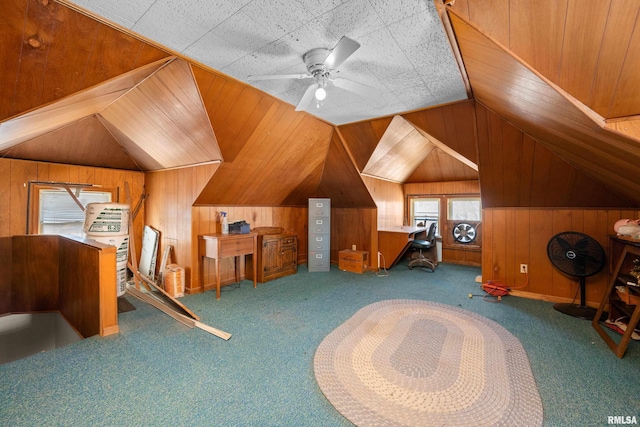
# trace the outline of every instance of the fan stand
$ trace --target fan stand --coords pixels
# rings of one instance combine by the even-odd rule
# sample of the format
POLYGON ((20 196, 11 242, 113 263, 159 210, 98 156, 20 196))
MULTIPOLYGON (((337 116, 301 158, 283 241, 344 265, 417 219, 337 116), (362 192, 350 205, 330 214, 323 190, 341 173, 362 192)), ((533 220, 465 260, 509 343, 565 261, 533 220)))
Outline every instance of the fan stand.
MULTIPOLYGON (((568 303, 557 303, 553 305, 554 309, 560 312, 568 315, 574 317, 586 320, 593 320, 597 312, 597 309, 586 305, 585 288, 586 290, 585 281, 585 277, 580 277, 580 305, 568 303)), ((604 312, 600 321, 605 321, 607 317, 604 312)))

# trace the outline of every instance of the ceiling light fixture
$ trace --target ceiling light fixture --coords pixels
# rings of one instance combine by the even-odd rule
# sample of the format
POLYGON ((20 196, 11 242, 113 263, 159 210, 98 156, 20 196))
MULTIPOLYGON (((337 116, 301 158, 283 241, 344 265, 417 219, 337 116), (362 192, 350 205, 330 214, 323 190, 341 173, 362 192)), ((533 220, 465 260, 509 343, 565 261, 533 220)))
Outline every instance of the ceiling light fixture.
POLYGON ((323 101, 326 97, 327 94, 325 89, 322 87, 318 87, 316 91, 315 92, 315 96, 318 101, 323 101))

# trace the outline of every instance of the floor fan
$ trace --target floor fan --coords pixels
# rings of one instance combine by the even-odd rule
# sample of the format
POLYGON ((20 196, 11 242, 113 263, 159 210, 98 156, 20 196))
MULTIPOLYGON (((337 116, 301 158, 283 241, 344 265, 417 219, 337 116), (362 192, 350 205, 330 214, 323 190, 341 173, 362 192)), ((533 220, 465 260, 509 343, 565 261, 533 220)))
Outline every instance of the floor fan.
POLYGON ((569 231, 559 233, 551 238, 547 246, 547 254, 553 266, 564 273, 580 279, 580 305, 568 303, 554 303, 554 309, 568 315, 582 319, 593 320, 597 309, 586 306, 585 283, 585 278, 596 274, 602 270, 606 262, 606 254, 601 245, 593 238, 580 232, 569 231))

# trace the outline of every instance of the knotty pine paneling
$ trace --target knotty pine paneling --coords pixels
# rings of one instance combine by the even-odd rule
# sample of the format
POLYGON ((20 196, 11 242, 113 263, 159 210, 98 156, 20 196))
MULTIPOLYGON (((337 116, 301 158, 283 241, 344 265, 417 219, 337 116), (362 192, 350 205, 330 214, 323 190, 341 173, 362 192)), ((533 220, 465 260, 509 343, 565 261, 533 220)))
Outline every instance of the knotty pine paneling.
POLYGON ((168 53, 54 1, 43 2, 32 0, 8 0, 3 3, 3 27, 0 33, 0 44, 4 47, 0 52, 0 81, 14 83, 0 86, 0 121, 77 92, 169 55, 168 53))
MULTIPOLYGON (((637 78, 637 70, 640 66, 640 34, 637 30, 640 20, 640 3, 634 0, 604 0, 568 1, 540 0, 535 1, 515 0, 458 0, 448 8, 452 13, 470 23, 484 34, 489 36, 523 60, 538 72, 569 93, 597 113, 607 118, 630 116, 640 114, 640 82, 637 78)), ((468 59, 462 54, 466 66, 468 59)), ((456 27, 457 38, 459 33, 456 27)))
MULTIPOLYGON (((4 172, 5 179, 0 180, 0 194, 8 196, 4 199, 7 204, 5 208, 6 213, 0 213, 0 237, 27 234, 28 181, 48 181, 78 183, 95 184, 107 188, 116 188, 120 198, 116 202, 125 203, 125 182, 129 183, 134 208, 143 191, 144 183, 144 176, 142 172, 88 167, 84 166, 68 165, 8 159, 0 159, 0 171, 4 172)), ((134 221, 133 229, 137 241, 141 242, 144 212, 144 205, 134 221)), ((140 255, 138 243, 138 258, 140 255)))
MULTIPOLYGON (((556 209, 494 208, 483 210, 483 226, 482 271, 483 281, 494 280, 513 288, 515 293, 538 299, 561 302, 579 301, 579 294, 575 293, 580 284, 576 279, 558 271, 548 259, 546 250, 548 242, 555 234, 565 231, 575 231, 584 233, 596 239, 608 251, 608 235, 613 233, 613 224, 618 220, 624 218, 638 218, 640 214, 639 210, 571 209, 556 209), (524 263, 529 265, 529 278, 519 272, 519 266, 524 263)), ((606 289, 608 279, 606 268, 597 275, 586 278, 586 298, 589 305, 597 307, 606 289)))

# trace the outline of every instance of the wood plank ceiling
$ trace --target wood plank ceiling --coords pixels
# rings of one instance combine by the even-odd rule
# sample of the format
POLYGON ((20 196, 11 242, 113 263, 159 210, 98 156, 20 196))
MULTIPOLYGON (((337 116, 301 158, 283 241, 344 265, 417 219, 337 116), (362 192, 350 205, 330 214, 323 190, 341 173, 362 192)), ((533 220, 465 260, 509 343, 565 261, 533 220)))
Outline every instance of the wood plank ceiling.
POLYGON ((412 140, 428 140, 434 147, 417 166, 404 167, 401 174, 380 176, 400 182, 423 182, 480 179, 484 206, 626 206, 639 203, 638 140, 629 135, 639 135, 636 115, 640 116, 640 84, 633 74, 640 64, 640 31, 634 31, 640 11, 637 1, 588 1, 584 8, 571 1, 458 0, 448 8, 475 99, 413 112, 334 127, 264 93, 186 59, 172 59, 169 51, 57 3, 31 0, 5 0, 0 38, 0 155, 9 157, 127 169, 158 170, 224 158, 198 199, 198 204, 303 206, 307 197, 317 195, 335 198, 341 207, 375 206, 360 177, 373 155, 379 158, 371 164, 387 168, 407 160, 407 154, 388 158, 379 153, 397 144, 407 132, 396 132, 394 119, 412 134, 412 140), (591 197, 576 194, 577 185, 589 189, 591 197), (161 133, 158 119, 171 125, 161 133), (187 74, 192 83, 183 87, 187 74))
POLYGON ((474 93, 475 99, 511 122, 578 169, 587 170, 589 174, 630 201, 640 204, 640 171, 637 167, 640 161, 640 147, 637 142, 603 128, 604 121, 564 91, 546 80, 492 40, 454 14, 451 19, 474 93))
POLYGON ((96 166, 107 166, 148 171, 221 161, 221 154, 188 63, 176 58, 165 58, 110 80, 106 83, 69 96, 42 108, 6 121, 0 125, 0 146, 7 149, 0 154, 16 158, 96 166), (97 122, 102 123, 109 132, 95 131, 101 138, 86 138, 87 126, 95 127, 97 122), (78 150, 76 145, 81 139, 85 140, 83 149, 78 150), (84 119, 95 116, 97 121, 84 119), (112 163, 109 159, 113 154, 115 158, 112 163))
POLYGON ((510 52, 541 75, 601 116, 608 119, 640 115, 640 81, 637 76, 640 65, 640 32, 638 25, 640 14, 640 2, 633 0, 540 0, 532 1, 510 0, 457 0, 447 8, 459 18, 468 22, 480 32, 490 37, 497 46, 510 52))

